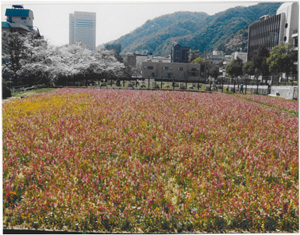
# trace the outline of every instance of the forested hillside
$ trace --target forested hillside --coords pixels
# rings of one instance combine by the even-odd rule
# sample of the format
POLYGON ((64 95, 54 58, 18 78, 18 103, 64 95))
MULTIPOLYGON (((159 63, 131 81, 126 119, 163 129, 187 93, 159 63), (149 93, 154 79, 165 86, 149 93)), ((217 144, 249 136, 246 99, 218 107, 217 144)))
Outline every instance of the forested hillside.
POLYGON ((172 14, 164 15, 148 21, 143 25, 132 32, 123 36, 116 40, 122 43, 122 53, 133 52, 139 50, 147 49, 155 55, 160 55, 165 56, 170 54, 172 43, 176 42, 182 45, 191 47, 193 49, 199 49, 201 53, 215 49, 219 49, 225 52, 235 50, 234 43, 238 42, 237 46, 245 50, 247 43, 247 30, 249 25, 264 15, 275 15, 281 3, 260 3, 256 5, 247 7, 235 7, 211 16, 202 12, 177 12, 172 14))

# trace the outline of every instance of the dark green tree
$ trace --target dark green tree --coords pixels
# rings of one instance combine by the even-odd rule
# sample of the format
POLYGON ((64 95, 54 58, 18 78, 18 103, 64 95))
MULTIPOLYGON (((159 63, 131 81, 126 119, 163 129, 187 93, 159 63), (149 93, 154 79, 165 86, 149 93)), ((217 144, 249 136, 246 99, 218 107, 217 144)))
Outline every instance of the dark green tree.
POLYGON ((243 67, 243 74, 251 75, 255 75, 255 67, 253 62, 251 61, 249 61, 245 63, 243 67))
POLYGON ((231 77, 237 77, 242 75, 243 73, 243 63, 242 58, 241 60, 238 56, 236 59, 234 59, 231 63, 226 66, 226 73, 231 77))
POLYGON ((217 65, 211 65, 211 66, 208 71, 208 74, 212 77, 216 79, 220 73, 219 70, 219 66, 217 65))
POLYGON ((254 63, 255 71, 256 75, 268 76, 269 74, 269 67, 267 63, 267 59, 270 55, 270 53, 266 46, 263 44, 261 45, 260 45, 259 49, 255 51, 252 59, 253 65, 254 63))

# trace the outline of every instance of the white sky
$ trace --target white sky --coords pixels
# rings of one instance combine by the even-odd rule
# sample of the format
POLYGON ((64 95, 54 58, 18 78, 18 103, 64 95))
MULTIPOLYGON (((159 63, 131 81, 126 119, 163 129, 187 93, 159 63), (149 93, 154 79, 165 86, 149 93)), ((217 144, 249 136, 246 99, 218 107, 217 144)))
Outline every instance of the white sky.
POLYGON ((205 12, 210 15, 217 13, 236 6, 246 6, 258 4, 260 2, 250 0, 230 1, 190 1, 174 1, 170 0, 166 1, 144 1, 140 0, 130 1, 81 1, 39 1, 10 1, 2 1, 1 6, 1 15, 2 21, 6 21, 5 12, 6 8, 11 8, 12 4, 22 4, 24 8, 32 10, 34 15, 34 25, 39 29, 41 34, 53 45, 61 45, 69 43, 69 13, 76 11, 96 12, 96 46, 116 39, 132 31, 142 25, 147 21, 165 14, 173 13, 179 11, 205 12))

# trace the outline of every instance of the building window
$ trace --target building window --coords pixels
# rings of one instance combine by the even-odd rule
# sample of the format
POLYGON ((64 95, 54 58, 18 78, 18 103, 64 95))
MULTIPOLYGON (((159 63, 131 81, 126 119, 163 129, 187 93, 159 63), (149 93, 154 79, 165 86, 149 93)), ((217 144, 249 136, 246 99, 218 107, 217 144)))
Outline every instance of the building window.
POLYGON ((152 77, 156 77, 155 73, 152 73, 152 77))
POLYGON ((26 17, 21 17, 22 20, 26 20, 26 17))
POLYGON ((298 47, 298 38, 297 36, 294 40, 294 47, 298 47))
POLYGON ((172 78, 173 74, 171 73, 169 73, 167 74, 168 78, 172 78))
POLYGON ((199 71, 199 69, 197 68, 191 68, 191 71, 199 71))
POLYGON ((288 27, 288 23, 286 23, 285 26, 286 29, 288 27))
POLYGON ((170 68, 166 67, 163 67, 163 70, 168 70, 170 68))
POLYGON ((178 67, 178 71, 183 71, 183 68, 182 67, 178 67))
POLYGON ((153 70, 153 66, 148 66, 148 70, 153 70))
POLYGON ((284 38, 284 41, 288 40, 287 39, 286 35, 284 38))

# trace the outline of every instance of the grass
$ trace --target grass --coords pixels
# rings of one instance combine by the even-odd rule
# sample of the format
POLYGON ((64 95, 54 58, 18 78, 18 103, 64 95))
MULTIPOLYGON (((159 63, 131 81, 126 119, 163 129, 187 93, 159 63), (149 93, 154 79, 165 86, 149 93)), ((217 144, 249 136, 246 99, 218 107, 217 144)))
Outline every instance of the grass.
POLYGON ((56 88, 40 88, 42 89, 31 90, 20 93, 12 93, 12 97, 26 97, 31 96, 37 94, 44 93, 52 90, 56 88))

